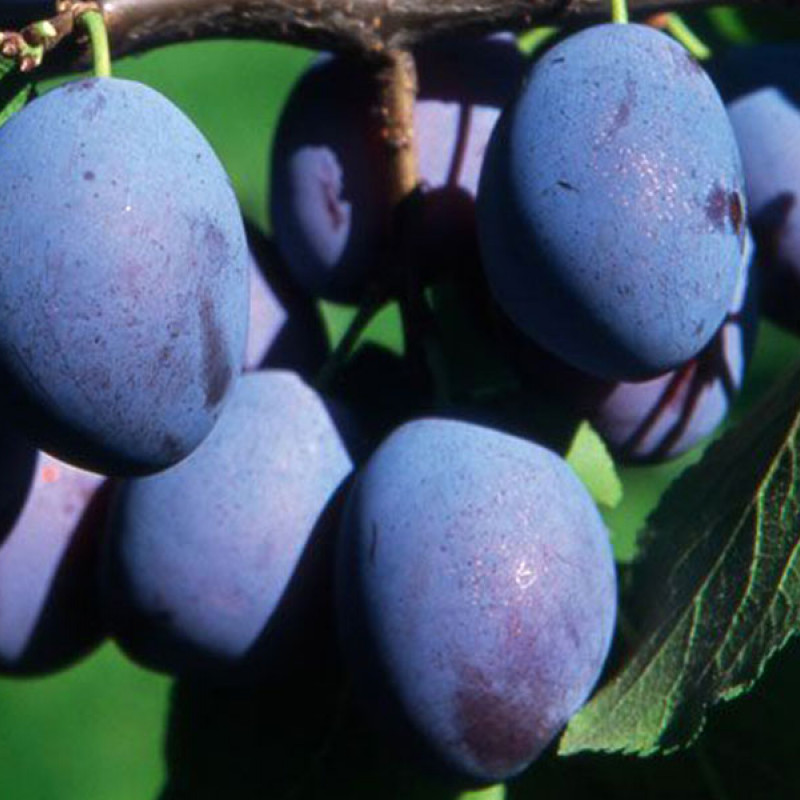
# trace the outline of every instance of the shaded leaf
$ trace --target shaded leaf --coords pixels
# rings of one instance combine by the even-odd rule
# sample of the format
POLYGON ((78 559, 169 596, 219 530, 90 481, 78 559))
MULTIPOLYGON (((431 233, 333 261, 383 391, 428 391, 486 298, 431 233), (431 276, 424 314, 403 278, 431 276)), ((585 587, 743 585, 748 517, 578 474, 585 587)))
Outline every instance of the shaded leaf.
POLYGON ((692 741, 700 732, 710 705, 746 691, 761 674, 767 661, 795 633, 800 605, 800 574, 798 567, 800 512, 797 495, 797 452, 800 439, 800 369, 779 385, 739 426, 709 449, 701 462, 685 472, 667 492, 646 526, 641 560, 634 566, 631 592, 623 605, 626 627, 635 633, 620 671, 571 722, 560 744, 561 755, 589 750, 645 754, 674 750, 692 741))
MULTIPOLYGON (((375 316, 359 338, 359 345, 374 344, 380 346, 397 355, 403 355, 405 347, 399 309, 396 303, 390 301, 375 316)), ((327 301, 320 301, 319 307, 325 322, 331 347, 335 347, 345 334, 349 326, 357 314, 357 307, 337 304, 327 301)))
POLYGON ((438 343, 441 348, 443 376, 451 398, 472 401, 514 390, 518 383, 503 353, 498 347, 490 322, 470 300, 463 286, 452 283, 439 283, 427 290, 427 299, 437 326, 438 343))
POLYGON ((459 796, 458 800, 505 800, 506 796, 505 784, 497 784, 484 789, 464 792, 459 796))
POLYGON ((6 59, 0 58, 0 127, 4 124, 12 115, 23 108, 32 93, 32 85, 26 77, 17 71, 13 62, 6 59))

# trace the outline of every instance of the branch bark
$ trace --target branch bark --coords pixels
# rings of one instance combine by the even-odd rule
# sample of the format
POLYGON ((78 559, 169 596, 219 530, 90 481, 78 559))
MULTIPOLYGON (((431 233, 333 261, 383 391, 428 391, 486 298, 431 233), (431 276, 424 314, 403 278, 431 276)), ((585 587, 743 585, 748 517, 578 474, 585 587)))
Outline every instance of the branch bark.
MULTIPOLYGON (((608 0, 103 0, 114 56, 151 48, 160 44, 212 37, 260 38, 320 49, 352 51, 379 56, 389 50, 402 49, 443 31, 486 31, 504 29, 516 30, 557 21, 572 22, 608 16, 608 0)), ((711 5, 711 0, 628 0, 632 14, 641 15, 663 10, 711 5)), ((741 4, 771 6, 799 6, 800 0, 732 0, 741 4)))

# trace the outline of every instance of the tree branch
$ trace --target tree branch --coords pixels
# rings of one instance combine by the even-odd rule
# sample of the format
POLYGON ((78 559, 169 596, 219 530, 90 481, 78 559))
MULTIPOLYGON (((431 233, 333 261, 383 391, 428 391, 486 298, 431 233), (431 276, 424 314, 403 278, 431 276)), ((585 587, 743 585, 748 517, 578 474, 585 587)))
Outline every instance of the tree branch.
MULTIPOLYGON (((522 29, 541 23, 572 22, 610 15, 607 0, 103 0, 104 7, 115 56, 151 48, 161 44, 211 37, 262 38, 319 49, 360 52, 369 55, 406 47, 443 31, 522 29)), ((641 15, 663 10, 711 5, 710 0, 628 0, 631 13, 641 15)), ((785 7, 798 5, 798 0, 732 0, 741 4, 785 7)))

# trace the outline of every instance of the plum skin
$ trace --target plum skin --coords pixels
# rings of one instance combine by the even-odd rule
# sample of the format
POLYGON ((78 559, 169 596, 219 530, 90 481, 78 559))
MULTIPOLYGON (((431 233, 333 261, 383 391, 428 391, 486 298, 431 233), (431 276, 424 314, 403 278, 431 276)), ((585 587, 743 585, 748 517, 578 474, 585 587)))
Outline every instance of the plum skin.
POLYGON ((41 449, 89 470, 106 474, 138 474, 160 470, 186 456, 210 431, 241 368, 245 349, 249 292, 245 232, 238 204, 225 171, 205 138, 178 109, 158 93, 138 83, 110 78, 75 81, 49 92, 12 117, 0 130, 0 152, 15 166, 0 188, 0 376, 6 408, 41 449))
POLYGON ((538 344, 579 369, 607 380, 643 380, 683 364, 705 346, 721 324, 734 293, 745 237, 744 181, 736 143, 723 104, 710 80, 682 46, 657 31, 635 24, 594 26, 562 41, 535 63, 517 99, 506 110, 492 136, 478 191, 478 228, 484 267, 494 298, 511 320, 538 344))
POLYGON ((344 510, 338 568, 338 603, 344 651, 367 714, 434 768, 465 786, 499 781, 519 773, 540 754, 585 700, 597 680, 610 644, 616 612, 616 579, 608 535, 591 498, 563 459, 533 443, 468 423, 424 418, 399 427, 376 451, 356 479, 344 510))
POLYGON ((160 474, 122 482, 114 500, 101 566, 101 584, 111 632, 132 659, 149 668, 183 676, 195 676, 232 683, 256 681, 264 664, 291 657, 291 653, 271 654, 272 623, 282 607, 282 601, 331 498, 352 469, 349 456, 321 398, 296 375, 287 371, 271 370, 245 374, 238 383, 223 414, 209 438, 185 461, 160 474))
POLYGON ((632 462, 655 463, 677 457, 694 447, 716 430, 724 420, 742 384, 754 351, 759 319, 758 296, 759 282, 753 259, 752 237, 748 236, 748 243, 739 284, 729 313, 709 345, 696 357, 677 369, 648 381, 607 383, 573 370, 555 369, 548 379, 552 379, 561 395, 592 422, 618 460, 632 462))

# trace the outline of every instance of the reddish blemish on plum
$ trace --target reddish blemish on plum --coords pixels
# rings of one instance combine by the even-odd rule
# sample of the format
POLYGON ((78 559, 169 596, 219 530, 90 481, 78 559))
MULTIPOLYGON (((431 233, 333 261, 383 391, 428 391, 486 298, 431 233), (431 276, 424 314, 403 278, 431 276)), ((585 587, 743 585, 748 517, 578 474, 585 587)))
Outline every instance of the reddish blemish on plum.
POLYGON ((708 195, 705 204, 705 215, 714 230, 720 232, 724 232, 729 224, 734 233, 741 234, 744 218, 744 212, 741 197, 737 191, 729 191, 719 184, 715 184, 708 195))

